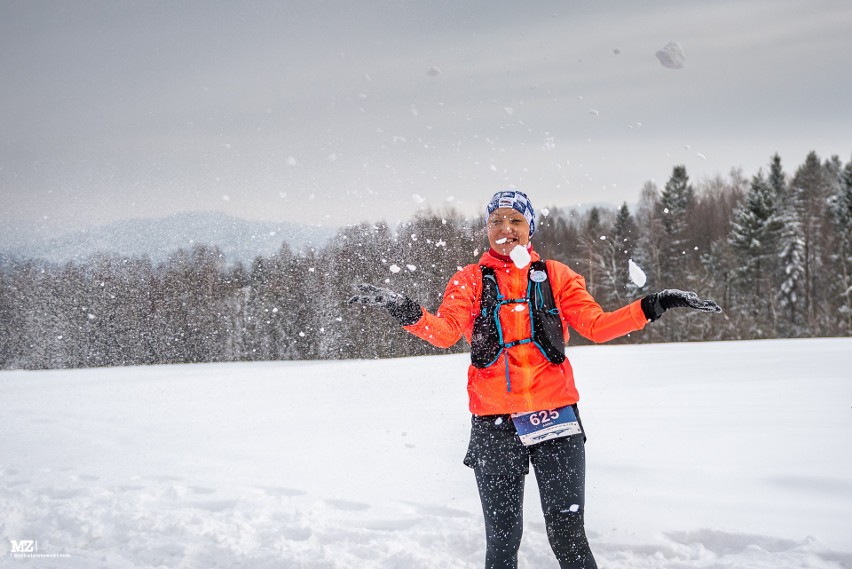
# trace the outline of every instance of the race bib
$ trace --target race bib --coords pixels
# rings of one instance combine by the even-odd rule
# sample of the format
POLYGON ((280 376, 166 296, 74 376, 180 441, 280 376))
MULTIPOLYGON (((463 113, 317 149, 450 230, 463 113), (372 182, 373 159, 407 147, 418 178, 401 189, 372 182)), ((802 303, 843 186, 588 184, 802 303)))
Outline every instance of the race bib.
POLYGON ((518 413, 510 415, 522 443, 526 446, 530 446, 546 440, 582 433, 581 429, 573 408, 569 405, 555 410, 539 411, 528 413, 518 413))

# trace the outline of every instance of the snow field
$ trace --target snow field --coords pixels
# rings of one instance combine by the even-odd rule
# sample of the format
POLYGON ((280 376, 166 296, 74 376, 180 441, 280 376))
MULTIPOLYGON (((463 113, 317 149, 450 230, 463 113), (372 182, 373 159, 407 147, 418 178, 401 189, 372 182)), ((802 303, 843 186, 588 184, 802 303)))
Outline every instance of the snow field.
MULTIPOLYGON (((477 568, 483 564, 484 534, 472 472, 462 465, 469 427, 465 390, 467 355, 372 361, 240 363, 0 373, 0 567, 78 568, 99 567, 477 568), (68 554, 62 558, 22 558, 11 553, 12 540, 37 540, 39 554, 68 554)), ((568 348, 582 397, 581 414, 588 433, 587 528, 599 565, 606 568, 852 567, 852 541, 847 523, 852 506, 852 458, 847 449, 852 426, 852 339, 823 339, 720 343, 568 348)), ((532 475, 527 482, 525 535, 520 557, 521 568, 554 568, 532 475)))

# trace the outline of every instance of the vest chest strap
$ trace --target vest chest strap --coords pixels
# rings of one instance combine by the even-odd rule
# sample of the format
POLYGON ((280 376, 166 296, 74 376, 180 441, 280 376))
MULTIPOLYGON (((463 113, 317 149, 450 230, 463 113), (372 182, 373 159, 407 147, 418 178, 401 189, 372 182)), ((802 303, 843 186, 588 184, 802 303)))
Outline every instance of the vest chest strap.
MULTIPOLYGON (((503 353, 515 346, 532 343, 537 347, 549 362, 556 364, 564 362, 564 337, 561 320, 547 274, 547 267, 545 261, 536 261, 530 265, 527 283, 527 296, 523 298, 506 298, 500 292, 494 268, 482 267, 482 289, 479 314, 475 320, 471 343, 471 360, 474 367, 485 368, 495 364, 503 353), (530 333, 529 337, 505 343, 502 323, 500 319, 500 308, 507 304, 522 304, 526 303, 529 316, 530 333)), ((511 392, 511 381, 507 353, 505 357, 507 390, 511 392)))

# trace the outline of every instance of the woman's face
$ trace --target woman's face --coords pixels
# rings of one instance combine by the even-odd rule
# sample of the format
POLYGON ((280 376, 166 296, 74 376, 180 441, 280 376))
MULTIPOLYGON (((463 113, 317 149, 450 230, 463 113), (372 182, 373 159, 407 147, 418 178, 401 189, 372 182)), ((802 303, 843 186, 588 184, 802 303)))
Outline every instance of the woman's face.
POLYGON ((501 255, 508 255, 518 245, 526 246, 529 242, 529 236, 530 226, 522 214, 513 208, 498 208, 487 218, 487 232, 491 248, 501 255))

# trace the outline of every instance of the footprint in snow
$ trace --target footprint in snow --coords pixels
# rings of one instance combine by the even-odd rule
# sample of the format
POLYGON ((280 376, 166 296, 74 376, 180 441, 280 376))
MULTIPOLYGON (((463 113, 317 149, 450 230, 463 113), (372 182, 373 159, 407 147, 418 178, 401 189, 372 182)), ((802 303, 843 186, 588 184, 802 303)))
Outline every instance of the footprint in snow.
POLYGON ((267 495, 277 497, 281 497, 283 496, 288 497, 301 496, 306 494, 306 492, 301 490, 283 487, 260 487, 267 495))
POLYGON ((211 512, 221 512, 234 510, 237 504, 237 500, 210 500, 212 501, 194 502, 186 503, 191 508, 203 510, 211 512))
POLYGON ((408 519, 387 519, 367 520, 360 524, 359 525, 365 529, 377 531, 400 531, 410 529, 422 521, 420 518, 410 518, 408 519))
POLYGON ((58 488, 53 487, 49 488, 43 488, 37 491, 38 494, 51 499, 60 500, 66 500, 74 498, 82 494, 84 490, 71 488, 58 488))
POLYGON ((173 482, 182 481, 184 478, 167 475, 152 475, 150 476, 141 477, 142 480, 165 483, 163 482, 173 482))
POLYGON ((306 541, 313 535, 313 531, 309 528, 303 527, 292 526, 282 528, 282 533, 285 538, 294 541, 306 541))
POLYGON ((75 481, 92 482, 100 480, 99 476, 82 474, 80 475, 72 476, 71 479, 75 481))
POLYGON ((418 514, 432 516, 450 518, 464 518, 471 517, 472 513, 462 510, 439 505, 429 504, 421 504, 410 502, 403 502, 413 507, 418 514))
POLYGON ((369 509, 370 505, 365 503, 343 500, 326 500, 326 503, 340 510, 349 511, 363 511, 369 509))

